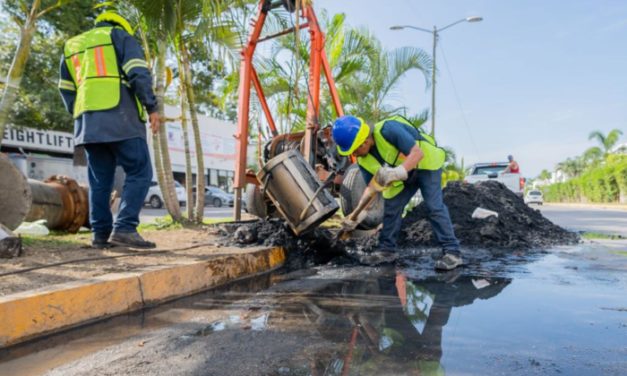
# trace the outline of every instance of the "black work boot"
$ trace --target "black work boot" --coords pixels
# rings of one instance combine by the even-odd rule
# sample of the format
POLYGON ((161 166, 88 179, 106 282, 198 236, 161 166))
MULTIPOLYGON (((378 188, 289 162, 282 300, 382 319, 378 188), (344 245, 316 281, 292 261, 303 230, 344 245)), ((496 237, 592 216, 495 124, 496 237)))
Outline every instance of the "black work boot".
POLYGON ((109 235, 106 235, 92 234, 92 238, 91 242, 92 248, 99 249, 106 249, 115 246, 108 241, 109 235))
POLYGON ((109 240, 112 243, 116 245, 125 247, 134 248, 150 249, 156 247, 156 244, 152 242, 144 240, 137 232, 113 232, 109 240))

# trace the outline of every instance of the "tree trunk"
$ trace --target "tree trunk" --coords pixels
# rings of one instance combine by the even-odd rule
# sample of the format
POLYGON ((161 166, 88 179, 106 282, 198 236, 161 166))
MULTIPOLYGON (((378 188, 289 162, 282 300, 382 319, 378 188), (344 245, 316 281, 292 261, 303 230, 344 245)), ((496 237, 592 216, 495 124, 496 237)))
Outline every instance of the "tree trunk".
MULTIPOLYGON (((194 220, 193 202, 193 195, 192 190, 193 186, 192 175, 191 154, 189 142, 189 138, 187 118, 188 105, 187 101, 186 90, 185 70, 184 70, 179 51, 178 63, 179 67, 181 115, 181 119, 184 141, 185 161, 186 165, 185 182, 187 197, 187 217, 190 221, 194 220)), ((197 197, 201 195, 204 197, 204 192, 197 190, 197 197)), ((201 178, 197 174, 197 179, 201 178)))
MULTIPOLYGON (((168 146, 167 142, 166 123, 160 125, 158 138, 160 154, 162 166, 162 174, 159 179, 160 186, 166 207, 169 213, 175 221, 181 221, 182 217, 179 203, 176 194, 168 146)), ((165 119, 164 106, 164 95, 165 89, 164 85, 166 45, 165 40, 159 38, 158 43, 158 51, 156 69, 156 88, 155 93, 158 100, 158 111, 161 119, 165 119)))
POLYGON ((36 26, 36 13, 38 10, 40 1, 35 1, 30 14, 21 28, 20 39, 17 49, 6 79, 5 88, 0 105, 0 145, 2 142, 5 128, 8 122, 9 116, 17 95, 28 59, 30 54, 31 44, 36 26))
POLYGON ((197 177, 196 181, 197 185, 197 197, 195 211, 195 220, 198 224, 202 224, 204 213, 204 196, 205 186, 204 157, 196 109, 195 106, 195 98, 192 85, 192 78, 188 52, 184 42, 181 42, 181 57, 184 68, 185 87, 188 101, 193 132, 194 132, 194 138, 197 162, 197 177))

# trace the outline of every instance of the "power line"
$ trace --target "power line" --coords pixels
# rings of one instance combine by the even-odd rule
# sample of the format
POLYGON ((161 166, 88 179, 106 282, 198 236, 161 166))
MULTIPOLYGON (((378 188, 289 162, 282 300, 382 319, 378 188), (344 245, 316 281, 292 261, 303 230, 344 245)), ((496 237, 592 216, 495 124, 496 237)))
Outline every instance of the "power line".
POLYGON ((479 156, 478 149, 475 142, 470 129, 460 97, 456 88, 456 86, 447 61, 446 55, 442 46, 441 39, 438 45, 442 55, 448 75, 452 85, 456 100, 460 110, 462 117, 464 123, 470 140, 476 154, 476 156, 479 156))

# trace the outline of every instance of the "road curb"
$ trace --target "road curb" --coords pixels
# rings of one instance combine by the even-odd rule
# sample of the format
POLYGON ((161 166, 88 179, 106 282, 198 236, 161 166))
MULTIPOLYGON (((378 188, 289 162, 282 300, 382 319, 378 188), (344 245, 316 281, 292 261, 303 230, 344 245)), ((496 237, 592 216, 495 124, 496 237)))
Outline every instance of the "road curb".
POLYGON ((117 315, 134 311, 205 290, 241 278, 270 271, 283 265, 287 252, 281 247, 267 248, 238 249, 235 253, 218 254, 207 260, 180 265, 145 269, 137 272, 110 274, 83 281, 56 285, 50 287, 0 297, 0 349, 38 337, 117 315))

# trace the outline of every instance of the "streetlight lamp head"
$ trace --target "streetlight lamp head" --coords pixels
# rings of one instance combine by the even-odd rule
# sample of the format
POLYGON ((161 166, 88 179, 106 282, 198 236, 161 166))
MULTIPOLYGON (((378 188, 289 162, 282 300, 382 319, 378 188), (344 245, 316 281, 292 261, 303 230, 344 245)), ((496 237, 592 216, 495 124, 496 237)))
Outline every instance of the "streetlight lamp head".
POLYGON ((480 16, 469 16, 471 17, 467 17, 466 20, 468 22, 479 22, 483 20, 484 19, 480 16))
POLYGON ((397 26, 392 26, 391 25, 390 30, 400 30, 404 29, 404 27, 402 26, 395 25, 397 26))

